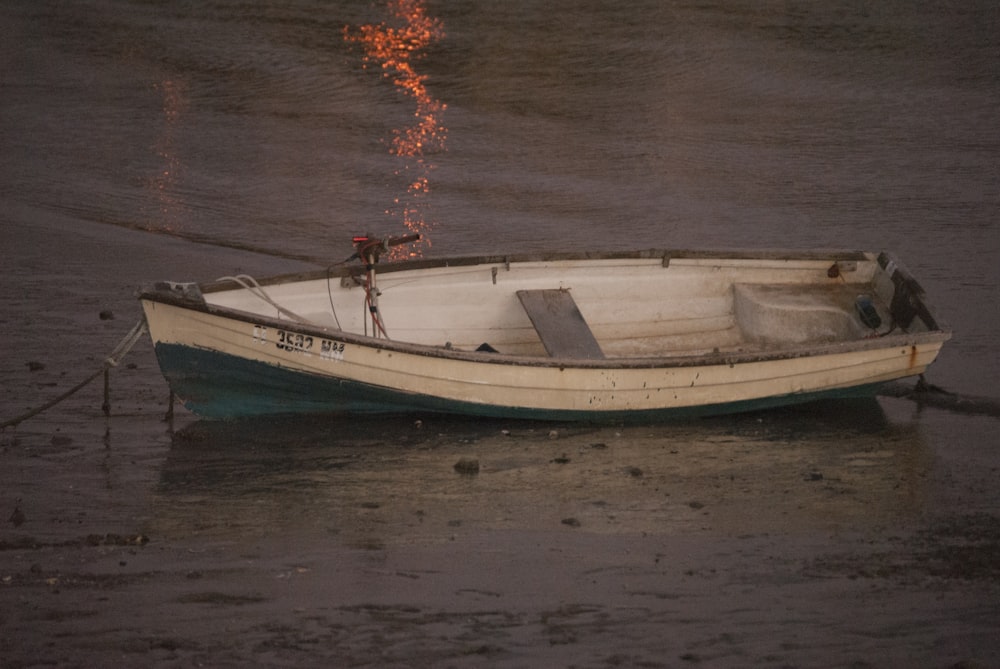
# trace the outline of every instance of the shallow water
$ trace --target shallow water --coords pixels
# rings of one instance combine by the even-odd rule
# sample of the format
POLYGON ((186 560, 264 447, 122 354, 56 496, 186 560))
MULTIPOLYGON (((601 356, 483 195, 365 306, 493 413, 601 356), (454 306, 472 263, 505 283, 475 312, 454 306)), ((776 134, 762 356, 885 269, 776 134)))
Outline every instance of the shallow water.
MULTIPOLYGON (((260 7, 225 1, 172 4, 95 0, 70 4, 45 1, 0 6, 0 221, 1 420, 42 404, 92 372, 140 316, 133 291, 147 281, 209 279, 239 271, 261 276, 345 259, 354 232, 424 232, 421 254, 648 247, 842 247, 892 250, 914 272, 955 334, 927 378, 954 392, 996 398, 1000 213, 1000 8, 983 1, 952 7, 930 3, 554 2, 290 2, 260 7), (391 29, 422 28, 388 68, 357 38, 391 29)), ((102 416, 100 382, 0 436, 0 651, 8 664, 221 664, 425 666, 677 666, 949 666, 959 661, 1000 662, 995 634, 998 554, 996 417, 948 412, 890 398, 660 426, 592 427, 449 420, 430 416, 229 424, 201 423, 183 412, 164 424, 167 394, 146 339, 111 376, 111 418, 102 416), (452 467, 461 457, 479 460, 479 474, 464 476, 452 467)))

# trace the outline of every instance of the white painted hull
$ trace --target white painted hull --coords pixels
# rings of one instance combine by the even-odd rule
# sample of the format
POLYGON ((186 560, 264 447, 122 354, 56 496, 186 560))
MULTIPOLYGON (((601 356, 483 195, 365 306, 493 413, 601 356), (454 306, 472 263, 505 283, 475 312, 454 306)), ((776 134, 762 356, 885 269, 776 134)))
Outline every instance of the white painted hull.
POLYGON ((566 419, 615 419, 740 410, 870 390, 877 384, 925 372, 950 334, 933 322, 931 328, 914 317, 909 330, 869 338, 849 320, 856 317, 824 297, 828 291, 852 293, 859 289, 882 290, 889 279, 872 257, 840 263, 858 274, 853 283, 827 278, 830 259, 796 261, 783 256, 762 261, 750 258, 671 259, 668 267, 655 258, 519 262, 487 262, 381 273, 382 308, 394 339, 379 339, 363 334, 363 309, 349 307, 362 293, 348 278, 322 282, 342 328, 323 323, 311 313, 323 300, 302 296, 321 292, 310 281, 266 286, 268 297, 308 323, 297 323, 243 289, 223 291, 207 287, 203 306, 150 291, 142 297, 145 314, 165 374, 192 409, 209 417, 311 411, 439 411, 485 415, 566 419), (512 291, 543 286, 570 289, 603 349, 624 352, 593 360, 556 359, 544 353, 527 317, 519 311, 512 291), (765 287, 766 297, 739 295, 739 286, 765 287), (484 340, 505 353, 482 353, 470 349, 484 340), (804 310, 807 326, 781 323, 804 310), (823 333, 817 340, 797 341, 817 329, 823 333), (659 341, 674 345, 666 350, 651 350, 659 341), (771 319, 779 323, 776 333, 767 331, 771 319), (199 359, 194 367, 184 360, 193 354, 199 359))

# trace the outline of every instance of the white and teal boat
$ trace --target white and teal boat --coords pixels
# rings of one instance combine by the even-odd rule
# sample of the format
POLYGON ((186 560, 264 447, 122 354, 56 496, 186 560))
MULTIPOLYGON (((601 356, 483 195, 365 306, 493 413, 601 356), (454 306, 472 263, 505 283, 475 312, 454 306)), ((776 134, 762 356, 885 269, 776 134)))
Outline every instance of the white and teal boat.
POLYGON ((357 239, 359 264, 259 280, 247 276, 227 277, 208 283, 160 283, 142 292, 140 297, 158 361, 171 388, 193 413, 214 418, 305 413, 422 412, 555 420, 650 420, 760 409, 824 398, 873 394, 880 384, 924 373, 951 334, 932 312, 918 283, 890 254, 861 252, 742 251, 716 252, 649 250, 633 252, 545 253, 411 260, 378 264, 379 255, 391 245, 407 239, 357 239))

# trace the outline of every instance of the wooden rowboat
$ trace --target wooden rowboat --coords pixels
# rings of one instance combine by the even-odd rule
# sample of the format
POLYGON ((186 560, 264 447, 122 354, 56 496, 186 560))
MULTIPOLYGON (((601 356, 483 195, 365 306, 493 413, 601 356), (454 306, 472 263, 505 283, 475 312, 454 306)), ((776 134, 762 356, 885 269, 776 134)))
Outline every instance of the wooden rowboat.
POLYGON ((951 334, 930 311, 921 286, 892 255, 863 252, 709 252, 652 250, 633 252, 527 254, 416 260, 376 264, 381 253, 401 239, 357 239, 358 255, 365 263, 257 281, 248 276, 226 277, 210 283, 159 283, 139 295, 160 366, 173 391, 196 413, 210 418, 331 412, 438 412, 468 415, 559 420, 649 420, 759 409, 823 398, 873 394, 882 383, 924 373, 951 334))

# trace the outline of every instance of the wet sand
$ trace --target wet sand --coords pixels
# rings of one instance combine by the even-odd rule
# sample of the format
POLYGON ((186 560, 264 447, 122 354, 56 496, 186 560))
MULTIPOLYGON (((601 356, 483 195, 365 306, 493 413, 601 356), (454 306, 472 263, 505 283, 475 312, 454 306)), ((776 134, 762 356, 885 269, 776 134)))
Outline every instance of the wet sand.
MULTIPOLYGON (((453 420, 433 416, 201 423, 178 407, 173 422, 163 422, 168 394, 146 337, 111 376, 111 418, 102 415, 100 380, 51 410, 0 434, 0 655, 3 666, 128 666, 619 667, 1000 667, 1000 555, 995 418, 921 409, 906 399, 824 403, 812 407, 670 425, 620 427, 453 420), (461 460, 478 462, 477 473, 455 470, 461 460)), ((94 370, 140 316, 133 292, 143 281, 213 277, 240 271, 260 275, 302 267, 294 262, 8 207, 2 229, 3 420, 47 401, 94 370)))

